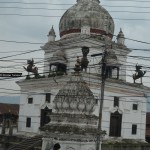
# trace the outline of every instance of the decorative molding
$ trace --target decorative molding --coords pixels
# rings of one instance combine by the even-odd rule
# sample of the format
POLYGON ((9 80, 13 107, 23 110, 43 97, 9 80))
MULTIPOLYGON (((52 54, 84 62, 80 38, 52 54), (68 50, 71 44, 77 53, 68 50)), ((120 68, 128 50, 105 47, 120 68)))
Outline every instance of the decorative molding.
POLYGON ((45 133, 45 137, 46 139, 50 138, 51 140, 51 138, 58 142, 60 141, 64 141, 79 142, 85 142, 83 143, 87 142, 89 145, 89 142, 94 143, 96 142, 96 133, 95 135, 87 134, 79 134, 81 135, 77 134, 69 133, 70 134, 66 133, 64 134, 60 133, 56 132, 58 133, 51 132, 49 135, 47 131, 46 133, 44 132, 45 133))
POLYGON ((115 113, 117 111, 121 114, 123 114, 123 110, 122 110, 118 107, 117 106, 110 110, 110 113, 115 113))
POLYGON ((70 114, 64 113, 53 113, 49 116, 51 119, 51 123, 49 125, 52 123, 54 124, 54 123, 58 124, 56 123, 66 123, 71 124, 75 124, 79 125, 77 124, 88 125, 95 125, 93 126, 97 125, 98 119, 98 117, 94 115, 77 114, 72 114, 68 113, 70 114))
POLYGON ((39 108, 44 109, 47 107, 49 108, 47 109, 53 109, 52 105, 50 103, 46 103, 46 102, 39 108))

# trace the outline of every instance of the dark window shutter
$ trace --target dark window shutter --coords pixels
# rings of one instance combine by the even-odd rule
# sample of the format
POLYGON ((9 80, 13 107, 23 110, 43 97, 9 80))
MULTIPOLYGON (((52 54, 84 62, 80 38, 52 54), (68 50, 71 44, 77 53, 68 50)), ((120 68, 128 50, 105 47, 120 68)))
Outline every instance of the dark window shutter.
POLYGON ((28 103, 31 104, 33 103, 33 98, 28 98, 28 103))
POLYGON ((136 134, 137 132, 137 125, 133 124, 132 127, 132 134, 136 134))
POLYGON ((31 127, 31 118, 26 118, 26 127, 31 127))
POLYGON ((51 99, 51 93, 46 93, 46 102, 50 103, 51 99))
POLYGON ((116 97, 115 95, 114 100, 114 107, 118 106, 119 108, 119 97, 116 97))
POLYGON ((137 110, 138 108, 138 104, 133 104, 133 110, 137 110))

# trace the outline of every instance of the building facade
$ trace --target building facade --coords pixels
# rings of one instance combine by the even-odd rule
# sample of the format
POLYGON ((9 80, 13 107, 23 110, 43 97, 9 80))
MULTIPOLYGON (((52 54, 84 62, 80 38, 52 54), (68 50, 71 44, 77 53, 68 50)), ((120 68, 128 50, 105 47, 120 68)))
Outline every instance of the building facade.
POLYGON ((106 134, 103 139, 109 141, 116 139, 120 141, 124 139, 128 139, 144 141, 145 137, 146 107, 147 98, 146 97, 146 93, 149 89, 142 85, 129 83, 126 82, 126 67, 127 55, 132 51, 125 46, 125 38, 121 29, 118 35, 116 43, 112 41, 114 30, 114 21, 108 12, 99 4, 99 0, 77 0, 77 3, 65 12, 60 21, 59 27, 60 31, 60 40, 55 41, 55 32, 53 26, 48 35, 48 42, 41 48, 45 51, 44 58, 44 78, 39 77, 35 78, 22 80, 17 82, 21 89, 26 94, 21 94, 19 118, 19 125, 18 132, 24 132, 44 134, 42 150, 48 149, 56 143, 60 143, 62 149, 95 149, 95 144, 97 133, 98 120, 101 90, 101 75, 103 71, 103 64, 106 64, 105 73, 106 83, 105 81, 104 100, 102 112, 102 129, 106 134))

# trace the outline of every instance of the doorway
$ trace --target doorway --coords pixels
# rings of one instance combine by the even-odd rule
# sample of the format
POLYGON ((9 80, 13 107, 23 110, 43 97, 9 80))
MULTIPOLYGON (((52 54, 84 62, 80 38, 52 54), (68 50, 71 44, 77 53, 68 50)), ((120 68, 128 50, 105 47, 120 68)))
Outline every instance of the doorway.
POLYGON ((50 122, 50 120, 49 116, 52 112, 52 109, 50 109, 47 107, 43 108, 45 109, 41 109, 41 121, 40 125, 41 127, 50 122))
POLYGON ((110 120, 110 131, 109 136, 116 137, 120 137, 121 135, 121 130, 122 118, 122 114, 120 114, 117 110, 115 113, 111 113, 110 120))

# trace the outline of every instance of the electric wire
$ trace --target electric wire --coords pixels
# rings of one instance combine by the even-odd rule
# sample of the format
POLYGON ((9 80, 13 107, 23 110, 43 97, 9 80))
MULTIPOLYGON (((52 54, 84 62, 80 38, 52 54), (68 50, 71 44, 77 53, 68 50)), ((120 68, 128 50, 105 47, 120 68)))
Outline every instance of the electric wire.
MULTIPOLYGON (((57 16, 55 15, 56 16, 44 15, 34 15, 20 14, 15 13, 13 14, 11 13, 10 15, 9 13, 5 14, 4 13, 2 14, 1 12, 0 16, 14 16, 29 17, 37 17, 50 18, 50 17, 53 18, 60 18, 63 16, 57 16)), ((149 23, 150 19, 146 18, 114 18, 116 17, 112 18, 115 20, 119 20, 134 21, 148 21, 149 23)), ((81 17, 77 17, 80 18, 81 20, 81 17)))
MULTIPOLYGON (((4 6, 6 7, 0 7, 0 9, 16 9, 31 10, 52 10, 50 11, 59 10, 61 11, 62 10, 66 10, 68 9, 58 8, 42 8, 36 7, 38 8, 32 7, 14 7, 10 6, 8 7, 4 6)), ((150 12, 148 11, 131 11, 127 10, 129 11, 123 10, 125 11, 121 10, 109 10, 109 12, 116 13, 121 13, 119 12, 126 13, 138 13, 145 14, 143 13, 149 14, 150 12)), ((70 9, 73 10, 75 9, 70 9)), ((150 8, 149 6, 148 8, 150 8)))

